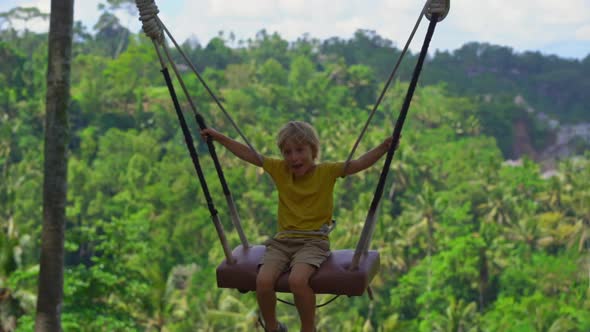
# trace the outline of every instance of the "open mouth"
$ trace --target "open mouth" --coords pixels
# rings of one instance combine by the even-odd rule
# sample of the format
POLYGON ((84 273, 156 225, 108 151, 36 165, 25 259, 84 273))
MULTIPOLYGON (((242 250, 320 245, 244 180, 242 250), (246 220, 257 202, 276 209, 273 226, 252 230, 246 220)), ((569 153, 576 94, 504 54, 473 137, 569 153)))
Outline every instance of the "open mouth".
POLYGON ((299 169, 303 168, 303 164, 293 164, 291 167, 292 169, 296 171, 297 170, 301 170, 299 169))

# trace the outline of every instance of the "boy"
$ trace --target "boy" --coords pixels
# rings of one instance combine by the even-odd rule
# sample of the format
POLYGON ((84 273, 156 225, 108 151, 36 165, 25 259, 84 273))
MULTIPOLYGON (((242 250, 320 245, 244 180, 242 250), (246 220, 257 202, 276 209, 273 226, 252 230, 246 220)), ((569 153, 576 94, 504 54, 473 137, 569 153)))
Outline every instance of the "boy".
POLYGON ((290 269, 289 284, 301 322, 301 332, 314 331, 316 297, 309 284, 309 279, 330 254, 328 237, 319 232, 322 226, 331 224, 333 208, 333 188, 337 178, 362 171, 376 163, 388 150, 392 142, 392 137, 388 137, 385 141, 359 158, 351 161, 344 170, 344 162, 315 164, 319 154, 319 138, 314 128, 309 123, 298 121, 289 121, 279 132, 276 140, 283 159, 268 158, 259 155, 247 146, 228 137, 211 128, 200 131, 204 139, 210 137, 221 144, 240 159, 263 168, 272 178, 279 192, 278 217, 278 233, 266 243, 266 249, 256 281, 256 292, 258 304, 268 331, 287 331, 286 326, 276 320, 276 300, 275 283, 279 276, 286 270, 290 269))

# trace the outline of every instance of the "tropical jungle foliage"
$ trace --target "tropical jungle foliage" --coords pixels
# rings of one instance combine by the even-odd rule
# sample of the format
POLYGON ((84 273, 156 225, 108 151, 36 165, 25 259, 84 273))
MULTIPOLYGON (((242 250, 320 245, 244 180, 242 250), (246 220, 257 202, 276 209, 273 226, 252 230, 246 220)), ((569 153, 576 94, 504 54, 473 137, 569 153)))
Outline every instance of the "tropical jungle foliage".
MULTIPOLYGON (((524 156, 517 165, 504 162, 514 156, 514 122, 525 121, 536 144, 551 140, 551 130, 536 122, 524 108, 512 102, 522 95, 533 107, 567 123, 589 122, 590 58, 571 60, 529 52, 518 54, 506 47, 471 42, 454 52, 437 52, 427 60, 391 170, 371 247, 381 253, 382 269, 373 283, 374 297, 341 298, 318 311, 319 331, 590 331, 590 155, 582 142, 576 156, 559 161, 551 177, 538 162, 524 156)), ((92 31, 77 23, 73 60, 66 246, 65 297, 62 320, 65 331, 252 331, 258 328, 255 296, 216 287, 215 268, 224 258, 168 95, 151 41, 127 30, 107 8, 101 7, 102 17, 92 31)), ((345 160, 400 50, 391 42, 370 31, 359 31, 350 39, 317 40, 307 36, 290 43, 277 34, 261 31, 252 39, 237 42, 223 33, 204 45, 189 39, 182 46, 253 145, 263 154, 279 155, 274 142, 276 130, 290 118, 312 122, 320 133, 322 160, 345 160)), ((44 101, 48 35, 13 29, 10 22, 44 15, 33 9, 18 8, 0 16, 0 121, 0 331, 32 331, 40 239, 44 101)), ((274 232, 276 194, 269 177, 221 149, 217 149, 249 240, 259 244, 274 232)), ((335 218, 340 222, 331 237, 332 248, 355 248, 381 168, 377 167, 339 181, 335 194, 335 218)), ((399 77, 389 91, 359 148, 360 154, 391 134, 417 56, 411 53, 404 61, 399 77)), ((238 245, 214 167, 193 123, 192 128, 212 195, 231 244, 238 245)), ((207 124, 234 136, 239 137, 196 79, 186 71, 186 84, 207 124)), ((279 304, 280 319, 296 329, 298 322, 294 308, 279 304)))

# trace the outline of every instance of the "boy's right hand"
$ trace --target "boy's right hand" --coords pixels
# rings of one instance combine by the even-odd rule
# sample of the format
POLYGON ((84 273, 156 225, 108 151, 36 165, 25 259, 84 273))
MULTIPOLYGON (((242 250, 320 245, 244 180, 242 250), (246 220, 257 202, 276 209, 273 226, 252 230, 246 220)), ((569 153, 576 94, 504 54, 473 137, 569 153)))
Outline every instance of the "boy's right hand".
POLYGON ((219 138, 223 135, 220 133, 212 128, 206 128, 202 130, 201 129, 200 134, 201 136, 204 141, 208 141, 209 136, 212 140, 219 140, 219 138))

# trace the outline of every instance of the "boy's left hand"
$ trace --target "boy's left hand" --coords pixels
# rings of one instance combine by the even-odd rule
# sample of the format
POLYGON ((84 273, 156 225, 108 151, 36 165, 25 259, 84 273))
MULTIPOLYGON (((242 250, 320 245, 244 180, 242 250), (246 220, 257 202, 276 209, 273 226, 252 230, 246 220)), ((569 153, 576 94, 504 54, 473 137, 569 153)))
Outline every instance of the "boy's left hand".
MULTIPOLYGON (((386 138, 382 144, 388 149, 389 149, 393 141, 393 136, 390 136, 386 138)), ((401 136, 400 135, 400 140, 398 140, 395 149, 397 150, 398 147, 401 140, 401 136)))

